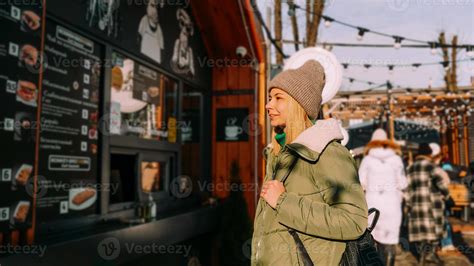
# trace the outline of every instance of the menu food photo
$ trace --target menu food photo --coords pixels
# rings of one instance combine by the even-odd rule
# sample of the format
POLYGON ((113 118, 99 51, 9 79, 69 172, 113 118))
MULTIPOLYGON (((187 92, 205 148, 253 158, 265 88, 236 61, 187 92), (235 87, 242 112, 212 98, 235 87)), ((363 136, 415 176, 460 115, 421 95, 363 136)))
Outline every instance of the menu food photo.
POLYGON ((25 2, 17 1, 9 1, 0 5, 0 24, 2 28, 2 34, 0 34, 0 76, 0 96, 2 108, 0 108, 0 139, 3 152, 0 153, 0 212, 0 232, 7 232, 13 230, 30 228, 32 224, 33 185, 35 169, 35 156, 38 106, 39 85, 41 65, 43 61, 41 54, 41 46, 42 38, 41 29, 44 23, 42 19, 44 10, 42 1, 25 2))

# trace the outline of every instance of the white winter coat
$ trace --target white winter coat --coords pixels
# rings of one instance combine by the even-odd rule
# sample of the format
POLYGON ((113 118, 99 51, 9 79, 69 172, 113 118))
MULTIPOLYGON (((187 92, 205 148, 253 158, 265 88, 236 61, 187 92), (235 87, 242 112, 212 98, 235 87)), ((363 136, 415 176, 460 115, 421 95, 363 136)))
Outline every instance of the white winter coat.
MULTIPOLYGON (((380 216, 377 225, 372 233, 376 241, 385 244, 398 244, 400 228, 402 220, 402 191, 407 185, 403 162, 393 149, 378 147, 370 149, 369 153, 362 161, 359 170, 359 175, 360 181, 366 193, 367 203, 369 208, 377 208, 380 212, 380 216)), ((369 225, 373 217, 371 215, 369 225)))

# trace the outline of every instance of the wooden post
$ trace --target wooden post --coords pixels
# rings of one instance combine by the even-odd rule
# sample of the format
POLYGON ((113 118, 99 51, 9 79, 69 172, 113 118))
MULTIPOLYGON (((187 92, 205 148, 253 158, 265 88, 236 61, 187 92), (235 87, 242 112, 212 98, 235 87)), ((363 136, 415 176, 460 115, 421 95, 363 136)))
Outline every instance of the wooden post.
POLYGON ((463 116, 463 124, 464 128, 463 135, 464 152, 465 156, 464 160, 465 166, 469 166, 469 144, 469 134, 468 121, 468 117, 465 113, 463 116))
POLYGON ((390 137, 392 141, 395 141, 395 125, 393 111, 393 103, 394 102, 390 101, 390 113, 389 117, 390 129, 390 137))
POLYGON ((459 137, 458 139, 459 133, 458 126, 459 122, 457 116, 454 116, 454 122, 452 126, 452 140, 454 158, 453 159, 454 164, 459 164, 460 162, 459 155, 459 137))

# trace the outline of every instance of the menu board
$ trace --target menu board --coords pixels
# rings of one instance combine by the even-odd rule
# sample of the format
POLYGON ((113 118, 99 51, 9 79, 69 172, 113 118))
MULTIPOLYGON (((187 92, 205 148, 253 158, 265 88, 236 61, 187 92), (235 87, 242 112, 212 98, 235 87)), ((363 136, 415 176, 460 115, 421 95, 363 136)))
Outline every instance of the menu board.
POLYGON ((100 60, 103 52, 100 46, 88 39, 60 25, 48 21, 46 26, 45 43, 45 57, 48 63, 44 73, 42 95, 41 118, 41 128, 39 152, 39 163, 37 214, 37 218, 40 222, 80 215, 95 213, 98 191, 97 182, 98 164, 98 111, 101 70, 100 60))
POLYGON ((0 140, 2 148, 0 155, 0 212, 0 232, 6 232, 15 229, 22 229, 31 227, 34 171, 35 149, 36 145, 35 140, 37 124, 36 119, 37 115, 38 97, 41 58, 41 35, 43 11, 42 1, 24 2, 18 1, 8 2, 0 4, 0 27, 3 31, 0 35, 0 97, 1 101, 0 116, 0 140))

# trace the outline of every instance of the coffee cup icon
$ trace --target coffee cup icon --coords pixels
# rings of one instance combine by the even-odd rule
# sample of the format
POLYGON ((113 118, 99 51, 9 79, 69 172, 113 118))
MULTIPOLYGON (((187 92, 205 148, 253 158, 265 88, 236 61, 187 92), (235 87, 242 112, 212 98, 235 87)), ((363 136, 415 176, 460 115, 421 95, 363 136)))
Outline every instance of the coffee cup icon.
POLYGON ((186 127, 182 128, 182 140, 185 141, 191 141, 192 139, 193 131, 192 127, 186 127))
POLYGON ((237 126, 233 125, 234 126, 227 126, 225 127, 225 131, 226 139, 229 140, 234 140, 238 139, 238 135, 240 135, 243 131, 242 127, 237 126))

